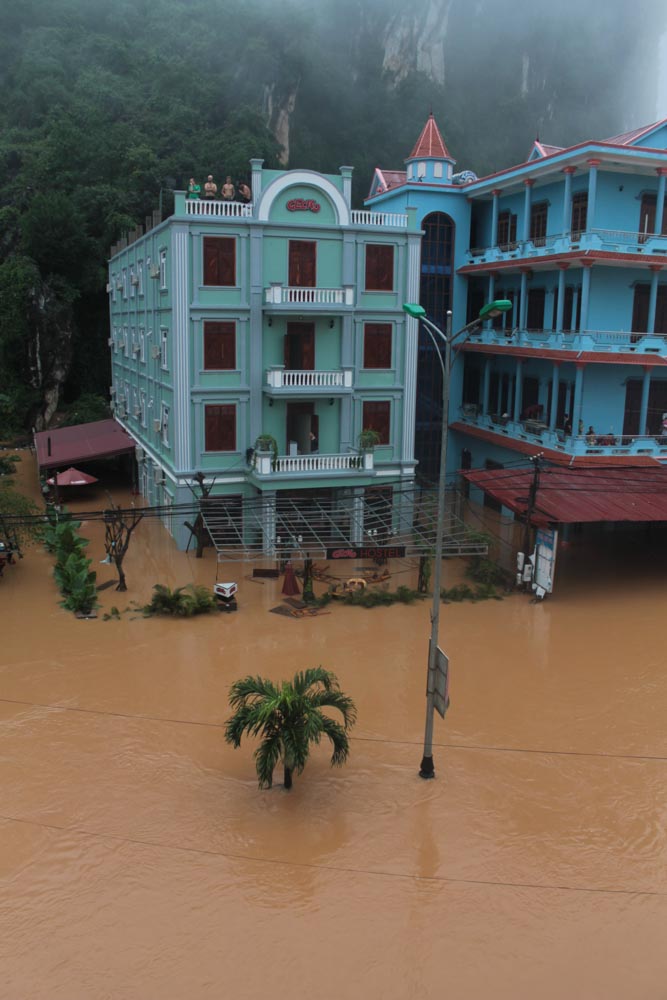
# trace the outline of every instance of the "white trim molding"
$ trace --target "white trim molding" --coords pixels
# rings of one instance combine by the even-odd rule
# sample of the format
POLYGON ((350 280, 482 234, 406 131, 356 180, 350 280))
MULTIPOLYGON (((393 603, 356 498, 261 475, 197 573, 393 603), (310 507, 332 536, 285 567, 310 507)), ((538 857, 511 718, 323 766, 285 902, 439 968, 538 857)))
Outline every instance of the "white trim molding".
POLYGON ((337 225, 350 225, 350 211, 341 192, 327 179, 322 175, 314 171, 302 170, 290 171, 273 181, 262 193, 257 208, 257 217, 259 221, 269 221, 270 213, 274 202, 279 195, 289 188, 301 185, 308 185, 319 189, 331 202, 337 215, 337 225))

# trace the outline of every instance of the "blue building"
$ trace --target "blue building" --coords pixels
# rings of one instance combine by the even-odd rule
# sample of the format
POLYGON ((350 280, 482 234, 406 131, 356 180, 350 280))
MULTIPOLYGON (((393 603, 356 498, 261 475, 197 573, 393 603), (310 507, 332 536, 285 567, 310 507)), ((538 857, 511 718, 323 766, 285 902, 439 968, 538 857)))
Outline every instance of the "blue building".
MULTIPOLYGON (((454 331, 476 316, 484 303, 502 297, 512 301, 512 311, 488 323, 461 346, 453 369, 450 420, 451 471, 463 468, 498 468, 540 451, 550 460, 567 466, 658 465, 667 459, 667 430, 663 435, 663 414, 667 415, 667 214, 664 207, 667 172, 667 119, 609 139, 560 148, 535 141, 525 162, 480 179, 470 172, 453 173, 454 163, 431 115, 402 171, 376 170, 366 204, 375 211, 399 212, 414 204, 423 233, 420 300, 432 320, 444 330, 447 310, 452 309, 454 331)), ((421 335, 419 345, 416 453, 422 475, 433 480, 438 472, 441 377, 430 342, 421 335)))

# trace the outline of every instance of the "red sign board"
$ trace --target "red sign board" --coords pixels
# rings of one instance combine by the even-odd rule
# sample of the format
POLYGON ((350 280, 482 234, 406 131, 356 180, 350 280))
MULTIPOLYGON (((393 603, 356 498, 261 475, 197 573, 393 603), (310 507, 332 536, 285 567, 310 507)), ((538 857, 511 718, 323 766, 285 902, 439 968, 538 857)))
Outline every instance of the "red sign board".
POLYGON ((288 211, 292 212, 301 211, 309 211, 314 213, 318 213, 321 207, 319 203, 311 199, 293 199, 288 201, 286 206, 288 211))

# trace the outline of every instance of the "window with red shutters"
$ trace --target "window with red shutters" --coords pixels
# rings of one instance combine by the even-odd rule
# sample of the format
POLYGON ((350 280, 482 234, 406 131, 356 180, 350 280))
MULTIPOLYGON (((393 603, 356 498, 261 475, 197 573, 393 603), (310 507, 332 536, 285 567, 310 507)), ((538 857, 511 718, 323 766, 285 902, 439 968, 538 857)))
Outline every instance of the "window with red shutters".
POLYGON ((203 283, 207 286, 235 286, 236 282, 236 239, 227 237, 205 237, 203 241, 203 283))
POLYGON ((231 452, 236 451, 236 406, 227 404, 223 405, 205 405, 205 452, 231 452))
POLYGON ((365 323, 364 328, 364 354, 363 367, 367 369, 387 369, 391 367, 392 353, 392 325, 387 323, 365 323))
POLYGON ((234 322, 204 322, 204 370, 228 370, 236 368, 236 331, 234 322))
POLYGON ((363 405, 363 430, 375 430, 379 435, 380 439, 379 444, 389 444, 390 440, 391 403, 388 401, 365 401, 363 405))
POLYGON ((315 241, 289 240, 289 263, 288 282, 290 287, 316 287, 316 245, 315 241))
POLYGON ((366 249, 366 263, 365 286, 366 290, 381 291, 392 291, 394 286, 394 246, 385 244, 367 244, 366 249))

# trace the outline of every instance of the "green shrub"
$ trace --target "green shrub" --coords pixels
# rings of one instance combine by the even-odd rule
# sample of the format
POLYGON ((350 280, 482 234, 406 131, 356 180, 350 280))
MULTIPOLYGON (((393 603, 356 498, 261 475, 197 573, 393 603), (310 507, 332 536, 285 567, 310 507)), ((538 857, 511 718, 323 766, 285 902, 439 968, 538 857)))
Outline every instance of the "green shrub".
POLYGON ((349 605, 370 608, 381 606, 389 606, 396 603, 411 604, 416 600, 422 599, 424 595, 405 586, 399 586, 395 592, 376 589, 368 589, 353 591, 344 598, 344 603, 349 605))
POLYGON ((96 578, 96 573, 90 570, 91 560, 79 553, 73 552, 68 555, 64 561, 57 563, 54 569, 54 577, 65 599, 60 603, 68 610, 76 612, 88 613, 97 606, 95 582, 96 578))
POLYGON ((502 600, 502 596, 498 594, 494 586, 487 583, 482 583, 472 587, 467 584, 458 584, 448 589, 443 588, 441 591, 441 600, 447 603, 470 601, 474 602, 489 599, 502 600))
POLYGON ((16 470, 16 465, 20 462, 20 457, 17 455, 10 455, 6 456, 0 456, 0 476, 11 475, 15 474, 16 470))
POLYGON ((196 615, 209 613, 217 609, 217 603, 213 594, 204 586, 186 585, 173 590, 166 585, 156 584, 153 589, 153 595, 150 603, 143 607, 143 612, 145 616, 159 615, 177 617, 191 617, 196 615))
POLYGON ((506 588, 510 588, 513 582, 510 574, 495 563, 487 558, 480 556, 473 556, 469 562, 466 571, 466 576, 470 579, 481 584, 506 588))

